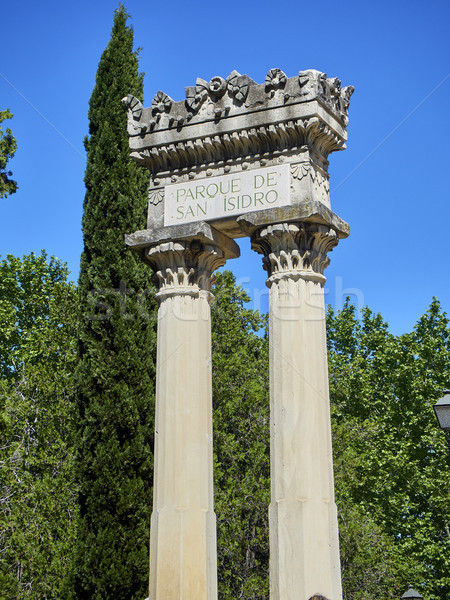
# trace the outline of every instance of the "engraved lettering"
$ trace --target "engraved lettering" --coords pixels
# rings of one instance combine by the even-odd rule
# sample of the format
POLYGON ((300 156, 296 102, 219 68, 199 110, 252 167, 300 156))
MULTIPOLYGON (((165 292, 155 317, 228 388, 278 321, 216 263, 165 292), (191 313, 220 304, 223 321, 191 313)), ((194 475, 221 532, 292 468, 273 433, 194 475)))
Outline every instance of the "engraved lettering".
POLYGON ((207 186, 206 191, 207 195, 211 198, 213 198, 217 195, 218 191, 218 185, 213 183, 207 186))
POLYGON ((278 192, 275 190, 269 190, 266 194, 265 199, 267 203, 271 204, 277 201, 278 197, 278 192), (274 199, 270 200, 269 199, 269 195, 273 195, 272 198, 274 199))
POLYGON ((291 201, 290 192, 290 168, 288 164, 283 164, 265 168, 244 170, 239 173, 227 174, 215 177, 202 181, 185 181, 181 183, 168 184, 164 192, 165 201, 164 210, 164 225, 187 223, 199 221, 212 221, 225 218, 231 219, 250 211, 265 210, 277 206, 281 207, 290 205, 291 201))
POLYGON ((199 185, 197 186, 196 187, 196 199, 198 199, 198 197, 205 198, 204 194, 205 188, 203 185, 199 185))
POLYGON ((264 197, 264 193, 262 192, 256 192, 254 196, 255 204, 256 206, 256 203, 261 203, 259 204, 264 205, 263 199, 264 197))
POLYGON ((267 186, 270 187, 275 186, 277 183, 277 177, 275 172, 272 172, 267 174, 267 186))
POLYGON ((254 188, 256 189, 261 188, 264 184, 264 177, 261 175, 255 175, 254 178, 254 188))

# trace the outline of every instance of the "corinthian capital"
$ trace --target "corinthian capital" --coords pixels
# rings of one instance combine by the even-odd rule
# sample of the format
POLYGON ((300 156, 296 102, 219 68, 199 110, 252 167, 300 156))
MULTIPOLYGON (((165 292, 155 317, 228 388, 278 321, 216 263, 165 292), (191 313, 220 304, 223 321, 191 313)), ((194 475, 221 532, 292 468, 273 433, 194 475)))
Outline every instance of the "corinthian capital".
POLYGON ((159 296, 171 293, 195 295, 201 290, 209 291, 214 280, 214 271, 226 263, 226 254, 223 248, 213 244, 209 244, 196 240, 192 241, 170 241, 145 249, 145 259, 155 271, 154 280, 159 290, 159 296))
POLYGON ((240 253, 239 247, 233 240, 205 222, 200 222, 175 226, 171 226, 160 229, 138 231, 125 237, 126 244, 141 254, 142 258, 151 266, 155 273, 154 278, 155 283, 159 289, 159 299, 164 295, 177 294, 197 295, 201 291, 209 292, 213 279, 213 272, 218 268, 224 265, 228 259, 238 257, 240 253))
POLYGON ((284 223, 269 225, 255 231, 252 237, 252 249, 264 255, 263 265, 269 276, 267 282, 269 286, 274 282, 284 278, 305 279, 315 280, 324 283, 325 279, 323 273, 330 261, 327 255, 338 243, 338 237, 334 230, 324 224, 302 223, 284 223))

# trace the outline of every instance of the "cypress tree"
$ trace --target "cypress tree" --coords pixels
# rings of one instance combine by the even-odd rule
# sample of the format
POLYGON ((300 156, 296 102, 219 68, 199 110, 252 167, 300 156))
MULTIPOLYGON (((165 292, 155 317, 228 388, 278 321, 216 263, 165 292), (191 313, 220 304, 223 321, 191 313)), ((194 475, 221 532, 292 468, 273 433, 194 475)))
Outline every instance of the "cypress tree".
POLYGON ((127 25, 128 14, 120 4, 115 13, 111 38, 101 57, 89 109, 89 135, 85 140, 87 155, 83 225, 84 246, 79 279, 80 304, 79 361, 76 375, 78 394, 78 467, 80 515, 74 559, 71 587, 76 599, 103 600, 141 600, 147 596, 149 528, 153 459, 154 361, 156 342, 151 272, 124 244, 124 233, 145 228, 148 175, 129 158, 126 109, 120 100, 128 94, 143 98, 143 75, 138 73, 138 51, 133 50, 133 29, 127 25))

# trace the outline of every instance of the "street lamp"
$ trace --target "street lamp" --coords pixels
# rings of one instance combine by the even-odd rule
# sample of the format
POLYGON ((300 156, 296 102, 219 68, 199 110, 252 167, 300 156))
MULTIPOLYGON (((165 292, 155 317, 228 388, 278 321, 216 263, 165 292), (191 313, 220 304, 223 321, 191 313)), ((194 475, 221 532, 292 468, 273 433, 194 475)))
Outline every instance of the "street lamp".
POLYGON ((410 600, 423 600, 423 596, 421 596, 418 592, 414 590, 412 586, 409 586, 409 589, 402 595, 401 600, 405 599, 410 600))
POLYGON ((441 428, 443 430, 446 437, 449 448, 449 454, 450 452, 450 390, 447 389, 443 391, 444 395, 433 407, 438 421, 441 428))

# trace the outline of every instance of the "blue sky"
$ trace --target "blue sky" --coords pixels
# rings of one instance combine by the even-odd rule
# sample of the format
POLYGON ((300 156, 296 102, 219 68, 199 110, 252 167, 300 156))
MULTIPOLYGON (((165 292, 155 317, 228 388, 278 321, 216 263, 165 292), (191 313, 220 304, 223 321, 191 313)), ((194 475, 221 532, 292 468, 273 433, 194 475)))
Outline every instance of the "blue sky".
MULTIPOLYGON (((124 3, 131 16, 136 46, 141 48, 140 69, 145 72, 145 107, 160 89, 176 100, 184 98, 184 87, 195 84, 196 77, 226 76, 234 69, 262 84, 269 69, 279 67, 290 77, 305 69, 314 68, 341 79, 343 85, 354 85, 356 89, 350 105, 347 150, 330 155, 330 184, 332 209, 351 225, 351 235, 333 251, 327 272, 326 301, 339 309, 346 294, 384 316, 394 333, 409 332, 435 296, 450 314, 450 280, 448 267, 450 196, 448 183, 450 124, 450 47, 449 43, 450 9, 449 0, 356 2, 230 1, 221 3, 173 1, 169 3, 131 0, 124 3)), ((9 108, 15 115, 8 123, 18 142, 18 150, 10 166, 19 185, 18 193, 0 201, 0 255, 19 255, 43 249, 68 262, 73 278, 77 278, 82 245, 81 222, 85 157, 82 141, 88 129, 87 110, 100 55, 109 40, 116 0, 77 0, 10 3, 3 12, 1 30, 3 55, 0 65, 0 109, 9 108)), ((227 263, 254 299, 253 306, 268 309, 261 258, 250 250, 248 239, 243 241, 241 259, 227 263)))

